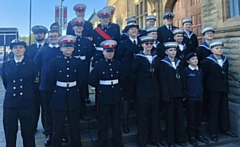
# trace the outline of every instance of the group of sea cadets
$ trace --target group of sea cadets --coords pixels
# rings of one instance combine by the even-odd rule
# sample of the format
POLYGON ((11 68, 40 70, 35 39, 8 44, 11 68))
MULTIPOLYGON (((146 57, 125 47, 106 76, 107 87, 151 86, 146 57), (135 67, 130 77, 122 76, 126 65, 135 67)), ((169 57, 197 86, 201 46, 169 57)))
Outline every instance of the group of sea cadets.
POLYGON ((210 141, 203 135, 201 124, 204 117, 208 122, 209 139, 213 141, 218 141, 219 133, 235 138, 239 136, 231 131, 228 106, 228 60, 223 54, 224 43, 219 40, 214 40, 214 28, 210 26, 202 28, 201 33, 204 39, 202 44, 198 45, 197 37, 191 30, 192 18, 182 18, 182 26, 173 26, 174 13, 168 12, 163 15, 164 25, 160 27, 155 27, 156 16, 152 15, 146 16, 146 29, 140 29, 134 16, 126 19, 127 25, 121 32, 119 25, 111 22, 116 8, 108 6, 97 12, 100 22, 94 30, 92 24, 84 19, 86 7, 84 4, 78 4, 73 7, 77 17, 68 23, 67 35, 60 37, 58 24, 54 23, 49 31, 43 26, 37 25, 32 28, 36 43, 28 47, 24 41, 18 39, 12 40, 11 47, 13 56, 11 60, 3 63, 2 77, 6 92, 4 102, 4 129, 7 147, 16 146, 17 121, 20 120, 24 147, 35 147, 34 133, 37 128, 38 119, 41 105, 43 132, 46 136, 45 146, 61 147, 63 142, 68 142, 64 129, 65 123, 69 123, 70 141, 72 147, 82 147, 81 140, 79 117, 89 122, 90 118, 86 111, 86 104, 89 100, 88 84, 95 87, 95 100, 98 122, 96 147, 108 147, 108 130, 111 123, 113 134, 113 147, 123 147, 122 138, 122 132, 126 134, 132 131, 129 127, 129 111, 132 107, 131 102, 133 102, 137 117, 137 135, 136 142, 139 147, 145 147, 148 143, 160 147, 167 146, 172 147, 176 145, 187 146, 187 140, 194 146, 198 146, 198 141, 206 144, 210 141), (159 113, 159 109, 165 113, 166 135, 162 134, 159 113), (185 129, 184 117, 184 106, 187 114, 187 133, 185 129), (47 32, 49 45, 45 43, 45 36, 47 32), (93 68, 90 72, 89 66, 93 68), (166 140, 162 141, 165 135, 166 140), (24 80, 29 85, 24 84, 24 80))

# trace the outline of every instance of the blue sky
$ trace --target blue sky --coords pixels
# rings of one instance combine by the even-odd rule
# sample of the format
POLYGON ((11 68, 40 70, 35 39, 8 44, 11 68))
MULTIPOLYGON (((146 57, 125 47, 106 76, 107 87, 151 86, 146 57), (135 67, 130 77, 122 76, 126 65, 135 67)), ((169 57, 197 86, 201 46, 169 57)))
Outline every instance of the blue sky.
MULTIPOLYGON (((21 36, 28 36, 29 32, 29 6, 30 0, 0 0, 0 27, 17 27, 21 36)), ((43 25, 49 28, 51 24, 55 21, 55 7, 56 5, 60 5, 60 0, 32 0, 32 26, 38 24, 43 25)), ((70 20, 76 16, 74 11, 73 10, 73 6, 78 3, 84 3, 87 7, 85 18, 86 19, 88 19, 95 9, 97 11, 96 12, 102 8, 107 5, 107 0, 64 0, 63 5, 68 7, 68 21, 70 20)))

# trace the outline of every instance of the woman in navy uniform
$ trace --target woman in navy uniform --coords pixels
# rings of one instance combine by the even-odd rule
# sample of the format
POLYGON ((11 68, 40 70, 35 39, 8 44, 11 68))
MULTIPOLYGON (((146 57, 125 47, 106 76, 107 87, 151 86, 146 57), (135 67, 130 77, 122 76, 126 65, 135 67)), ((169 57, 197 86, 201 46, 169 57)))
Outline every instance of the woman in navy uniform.
POLYGON ((65 119, 68 117, 69 125, 69 129, 71 141, 71 147, 81 147, 81 142, 79 118, 80 96, 79 90, 83 83, 83 79, 87 77, 81 69, 85 69, 84 64, 78 58, 72 57, 72 53, 74 49, 74 43, 76 39, 74 36, 70 35, 60 37, 57 44, 61 45, 60 49, 63 53, 63 56, 53 60, 49 69, 47 73, 47 77, 46 81, 48 81, 47 86, 48 84, 48 89, 52 95, 50 106, 51 106, 53 115, 53 138, 52 145, 55 147, 60 147, 62 143, 62 137, 64 134, 65 119))
POLYGON ((121 122, 122 91, 121 86, 122 79, 123 81, 121 63, 113 58, 115 49, 117 42, 113 40, 106 40, 101 43, 101 47, 103 48, 104 59, 97 61, 94 67, 89 76, 89 84, 94 87, 96 87, 97 106, 98 110, 97 112, 99 120, 98 128, 97 133, 98 138, 97 147, 107 147, 108 133, 109 123, 111 119, 112 124, 113 138, 113 143, 114 147, 123 147, 122 141, 121 122))
POLYGON ((228 71, 229 65, 228 60, 225 56, 221 55, 223 54, 223 42, 219 40, 215 40, 210 43, 209 46, 211 49, 212 54, 207 57, 202 64, 203 76, 204 85, 207 90, 209 90, 209 124, 210 139, 213 141, 218 141, 218 135, 219 131, 224 134, 231 137, 236 138, 238 137, 238 135, 231 131, 230 120, 229 116, 228 97, 229 86, 228 79, 228 71))
POLYGON ((34 61, 32 61, 24 57, 24 53, 27 46, 25 42, 18 39, 16 39, 11 42, 10 47, 15 57, 12 60, 4 62, 2 68, 2 76, 3 84, 6 90, 3 107, 3 123, 6 142, 6 147, 15 147, 16 145, 18 126, 18 120, 20 121, 22 138, 23 138, 23 147, 35 147, 35 140, 34 135, 35 131, 34 124, 34 120, 35 98, 33 86, 38 72, 37 66, 34 61))
POLYGON ((135 86, 131 80, 131 68, 134 57, 135 54, 139 53, 140 50, 142 50, 141 43, 140 39, 137 38, 138 30, 138 25, 137 25, 134 23, 129 23, 126 27, 125 29, 127 32, 129 36, 128 39, 122 41, 118 47, 115 57, 117 60, 121 61, 123 69, 123 73, 126 80, 126 83, 123 83, 123 95, 124 99, 123 106, 123 132, 125 133, 129 133, 128 121, 129 107, 130 100, 135 100, 135 86))
POLYGON ((157 60, 157 55, 151 51, 153 47, 154 38, 149 36, 142 36, 141 39, 143 50, 138 53, 134 59, 133 62, 131 74, 131 78, 136 85, 136 94, 137 112, 138 116, 137 137, 137 144, 141 147, 145 147, 148 141, 148 125, 151 134, 149 138, 152 144, 159 147, 165 147, 165 145, 161 143, 162 138, 161 137, 161 131, 159 121, 159 101, 160 97, 159 86, 159 63, 158 65, 159 60, 157 60))
MULTIPOLYGON (((77 58, 82 61, 85 65, 86 69, 84 69, 85 74, 88 75, 89 73, 90 61, 93 55, 95 50, 93 45, 91 41, 88 38, 84 37, 82 33, 83 33, 85 21, 83 18, 78 17, 76 18, 75 18, 71 21, 72 23, 73 28, 75 37, 76 37, 75 48, 73 52, 73 56, 76 58, 77 58)), ((90 118, 87 114, 86 106, 86 102, 89 103, 91 102, 89 98, 88 83, 87 77, 84 82, 84 85, 81 90, 80 88, 81 94, 81 109, 80 114, 81 112, 81 118, 87 121, 91 119, 90 118)))

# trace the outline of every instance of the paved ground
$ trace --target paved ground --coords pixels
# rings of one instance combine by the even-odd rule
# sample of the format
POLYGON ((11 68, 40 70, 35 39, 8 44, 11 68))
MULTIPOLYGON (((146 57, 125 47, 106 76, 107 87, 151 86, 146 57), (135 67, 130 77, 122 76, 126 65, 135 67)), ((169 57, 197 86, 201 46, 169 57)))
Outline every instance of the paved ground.
MULTIPOLYGON (((5 140, 3 126, 3 120, 2 122, 3 116, 3 102, 5 89, 3 87, 1 77, 0 79, 0 147, 2 147, 6 146, 5 144, 5 140)), ((36 142, 36 146, 39 147, 44 147, 43 142, 44 144, 45 137, 42 133, 42 127, 39 122, 38 129, 38 130, 35 135, 36 142)), ((233 142, 235 143, 230 143, 223 145, 215 146, 218 147, 240 147, 240 142, 233 142)), ((17 143, 17 147, 23 147, 22 143, 22 139, 20 133, 20 127, 19 127, 17 143)), ((131 144, 127 144, 126 147, 137 147, 137 145, 133 143, 129 143, 131 144)))

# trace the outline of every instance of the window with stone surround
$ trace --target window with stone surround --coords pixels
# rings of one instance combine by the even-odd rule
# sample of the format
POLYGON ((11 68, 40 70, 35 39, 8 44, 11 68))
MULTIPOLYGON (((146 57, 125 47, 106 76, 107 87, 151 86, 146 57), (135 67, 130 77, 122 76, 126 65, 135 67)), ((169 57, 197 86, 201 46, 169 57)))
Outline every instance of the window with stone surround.
POLYGON ((231 18, 240 16, 240 0, 229 0, 229 5, 230 9, 229 7, 230 12, 230 16, 231 18))
POLYGON ((145 19, 147 15, 148 9, 147 4, 147 0, 142 0, 136 4, 135 7, 135 13, 137 21, 137 25, 138 24, 140 28, 145 28, 146 24, 145 26, 145 19))

